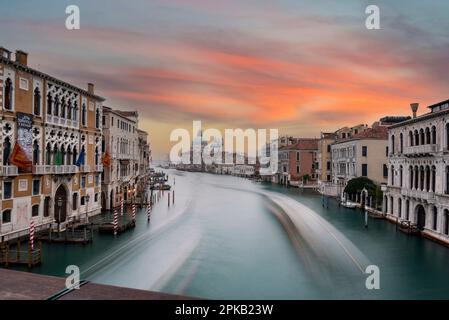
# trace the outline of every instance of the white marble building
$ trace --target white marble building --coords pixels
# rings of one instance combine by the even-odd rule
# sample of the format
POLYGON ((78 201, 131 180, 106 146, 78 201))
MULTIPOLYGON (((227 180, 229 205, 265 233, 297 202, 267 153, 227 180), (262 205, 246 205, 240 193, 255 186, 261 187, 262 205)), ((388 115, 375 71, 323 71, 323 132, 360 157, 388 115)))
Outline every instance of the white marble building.
POLYGON ((423 235, 445 243, 449 243, 449 100, 429 106, 431 112, 416 117, 417 104, 414 104, 415 112, 414 118, 391 126, 389 130, 389 149, 388 182, 384 198, 384 211, 391 220, 398 221, 406 220, 414 224, 421 230, 423 235))

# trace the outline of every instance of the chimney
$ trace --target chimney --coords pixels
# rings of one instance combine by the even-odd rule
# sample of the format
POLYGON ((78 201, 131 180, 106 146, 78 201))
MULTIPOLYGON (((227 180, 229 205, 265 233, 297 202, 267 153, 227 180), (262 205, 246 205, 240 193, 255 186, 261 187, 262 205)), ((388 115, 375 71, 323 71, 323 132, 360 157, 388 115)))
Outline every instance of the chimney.
POLYGON ((11 51, 7 50, 6 48, 0 47, 0 56, 9 60, 11 60, 11 51))
POLYGON ((90 83, 88 83, 88 91, 87 89, 88 93, 89 93, 93 95, 94 93, 94 84, 90 83))
POLYGON ((413 113, 413 118, 416 118, 417 114, 418 106, 419 108, 419 103, 411 103, 410 106, 413 113))
POLYGON ((25 52, 20 50, 17 50, 16 53, 16 62, 17 62, 22 65, 27 66, 28 53, 25 52))

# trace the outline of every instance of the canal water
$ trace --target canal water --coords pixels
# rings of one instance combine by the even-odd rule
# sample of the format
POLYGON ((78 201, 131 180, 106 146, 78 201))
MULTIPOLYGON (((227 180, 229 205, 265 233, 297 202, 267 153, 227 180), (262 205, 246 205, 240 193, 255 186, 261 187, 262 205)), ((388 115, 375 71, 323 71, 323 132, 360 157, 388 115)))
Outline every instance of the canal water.
POLYGON ((145 210, 138 211, 136 228, 116 236, 94 233, 94 243, 87 245, 43 244, 43 264, 31 271, 49 275, 64 276, 67 265, 80 266, 81 277, 94 282, 213 299, 449 299, 449 249, 427 240, 407 235, 395 230, 395 226, 385 221, 370 219, 368 228, 364 228, 364 217, 361 211, 339 207, 336 201, 329 201, 329 208, 323 208, 320 196, 311 191, 305 191, 268 184, 259 184, 237 177, 166 170, 175 191, 175 204, 167 207, 167 192, 153 209, 151 223, 147 223, 145 210), (365 284, 367 276, 364 272, 368 265, 377 265, 380 271, 380 290, 367 290, 365 284))

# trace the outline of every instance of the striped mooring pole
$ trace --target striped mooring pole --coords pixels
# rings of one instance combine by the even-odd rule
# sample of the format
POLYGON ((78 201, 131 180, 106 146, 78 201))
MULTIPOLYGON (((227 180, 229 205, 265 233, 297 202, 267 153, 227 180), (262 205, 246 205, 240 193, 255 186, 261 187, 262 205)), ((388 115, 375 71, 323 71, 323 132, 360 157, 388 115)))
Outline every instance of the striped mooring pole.
POLYGON ((117 208, 114 208, 113 226, 114 230, 114 236, 118 235, 117 234, 118 224, 118 219, 117 208))
POLYGON ((29 230, 30 244, 31 250, 34 250, 34 241, 35 229, 34 220, 31 220, 29 230))
POLYGON ((134 222, 136 219, 136 206, 133 202, 132 209, 132 218, 134 222))
POLYGON ((148 204, 147 209, 147 218, 148 222, 150 221, 151 213, 151 204, 148 204))
POLYGON ((124 202, 122 197, 121 201, 120 206, 121 204, 121 209, 120 207, 121 212, 121 216, 123 216, 124 210, 124 202))

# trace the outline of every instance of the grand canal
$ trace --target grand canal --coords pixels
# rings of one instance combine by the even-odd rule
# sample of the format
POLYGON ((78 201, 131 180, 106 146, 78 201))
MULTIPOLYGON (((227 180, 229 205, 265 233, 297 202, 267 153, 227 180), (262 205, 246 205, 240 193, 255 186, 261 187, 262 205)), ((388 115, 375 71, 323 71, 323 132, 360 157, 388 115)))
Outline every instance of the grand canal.
POLYGON ((395 226, 385 221, 370 219, 368 228, 364 228, 364 218, 362 212, 339 207, 335 201, 330 201, 329 208, 322 208, 320 196, 310 191, 259 184, 235 177, 167 170, 170 184, 175 180, 175 204, 167 208, 167 195, 154 207, 151 223, 147 224, 145 211, 138 212, 136 228, 114 238, 110 235, 94 234, 94 243, 87 245, 44 244, 43 265, 31 271, 51 275, 64 276, 66 265, 79 265, 82 277, 93 282, 215 299, 379 299, 422 299, 449 298, 449 249, 424 239, 408 236, 395 230, 395 226), (363 273, 367 265, 377 265, 380 270, 380 290, 366 290, 365 283, 367 275, 363 273))

